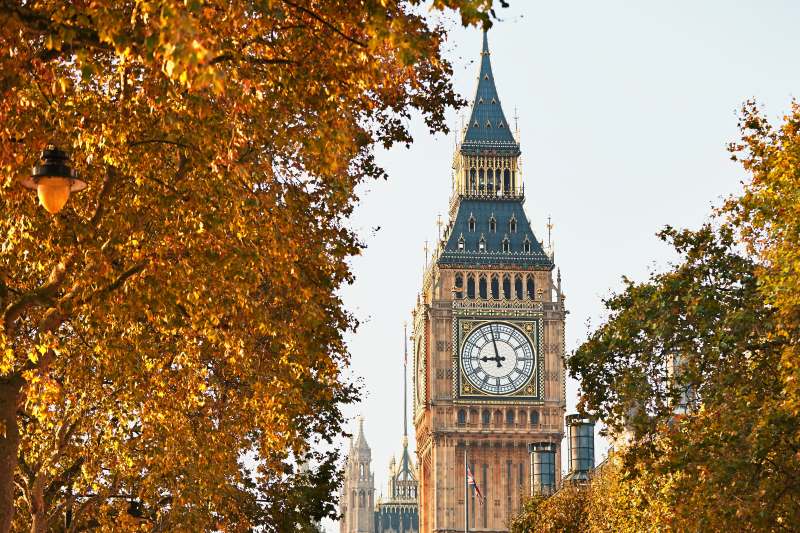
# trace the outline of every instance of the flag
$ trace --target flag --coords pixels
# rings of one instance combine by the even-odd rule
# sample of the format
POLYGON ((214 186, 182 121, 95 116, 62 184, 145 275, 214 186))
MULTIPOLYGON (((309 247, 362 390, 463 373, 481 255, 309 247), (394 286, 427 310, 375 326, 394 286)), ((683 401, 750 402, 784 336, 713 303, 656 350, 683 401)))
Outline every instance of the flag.
POLYGON ((479 501, 481 504, 484 498, 474 477, 468 465, 466 468, 467 485, 473 486, 479 498, 479 501))

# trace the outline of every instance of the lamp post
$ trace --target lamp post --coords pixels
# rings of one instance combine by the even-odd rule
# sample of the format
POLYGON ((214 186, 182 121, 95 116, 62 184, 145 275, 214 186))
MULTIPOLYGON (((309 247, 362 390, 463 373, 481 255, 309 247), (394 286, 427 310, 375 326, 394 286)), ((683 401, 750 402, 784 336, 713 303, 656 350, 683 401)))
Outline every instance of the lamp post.
POLYGON ((49 145, 42 153, 40 160, 33 168, 30 176, 20 182, 26 188, 36 190, 40 203, 49 213, 54 214, 60 211, 66 203, 71 192, 76 192, 85 189, 87 185, 85 181, 77 177, 75 170, 70 167, 68 155, 54 145, 49 145))

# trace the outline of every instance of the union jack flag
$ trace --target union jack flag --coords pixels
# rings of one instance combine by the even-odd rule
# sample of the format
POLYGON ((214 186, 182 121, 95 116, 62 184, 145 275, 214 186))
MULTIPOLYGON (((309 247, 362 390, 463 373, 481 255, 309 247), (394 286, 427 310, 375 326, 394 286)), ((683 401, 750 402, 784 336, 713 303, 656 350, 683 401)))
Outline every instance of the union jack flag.
POLYGON ((479 498, 479 502, 482 503, 484 498, 474 477, 468 465, 466 468, 466 473, 467 483, 469 486, 473 486, 479 498))

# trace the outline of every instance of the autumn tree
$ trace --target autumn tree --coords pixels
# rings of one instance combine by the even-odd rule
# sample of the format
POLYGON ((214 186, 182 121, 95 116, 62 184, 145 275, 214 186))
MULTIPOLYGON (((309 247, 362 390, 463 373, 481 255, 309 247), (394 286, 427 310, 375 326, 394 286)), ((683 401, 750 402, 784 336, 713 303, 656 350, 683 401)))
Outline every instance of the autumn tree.
MULTIPOLYGON (((418 111, 432 130, 443 131, 445 107, 460 104, 449 82, 451 67, 439 54, 445 32, 420 14, 421 1, 355 1, 269 0, 262 2, 0 0, 0 360, 0 530, 76 531, 90 528, 159 531, 249 530, 258 524, 279 531, 277 501, 307 501, 306 518, 330 515, 334 454, 316 451, 314 444, 341 432, 340 404, 353 400, 354 390, 340 375, 348 356, 341 334, 356 324, 337 297, 339 287, 352 279, 345 260, 361 247, 345 223, 357 198, 353 189, 365 179, 385 177, 372 155, 373 145, 411 142, 405 118, 418 111), (71 153, 71 163, 90 186, 52 217, 18 183, 50 142, 71 153), (312 474, 299 475, 297 464, 309 462, 312 474)), ((492 0, 436 0, 435 8, 459 8, 464 23, 487 22, 492 0)))
POLYGON ((610 316, 568 360, 569 373, 581 381, 581 408, 599 415, 615 433, 631 430, 634 441, 621 452, 625 479, 619 489, 638 496, 645 519, 619 531, 639 531, 642 523, 654 524, 658 531, 721 531, 745 524, 749 530, 779 531, 800 520, 800 463, 796 454, 800 444, 794 436, 800 419, 781 405, 784 389, 778 373, 786 340, 777 334, 776 310, 765 302, 759 286, 759 263, 736 243, 736 229, 727 224, 707 225, 695 232, 666 229, 660 236, 673 244, 683 259, 665 273, 655 273, 644 283, 627 282, 625 290, 605 301, 610 316))
MULTIPOLYGON (((772 126, 755 102, 750 101, 743 108, 739 125, 743 140, 731 144, 730 149, 734 159, 739 160, 750 176, 741 198, 732 199, 725 208, 732 215, 750 252, 759 258, 758 276, 762 292, 768 304, 776 310, 777 325, 772 334, 780 339, 783 349, 777 375, 785 388, 779 405, 794 417, 800 416, 800 234, 798 230, 800 224, 800 104, 795 102, 778 127, 772 126)), ((795 425, 789 438, 794 442, 800 442, 800 426, 795 425)))

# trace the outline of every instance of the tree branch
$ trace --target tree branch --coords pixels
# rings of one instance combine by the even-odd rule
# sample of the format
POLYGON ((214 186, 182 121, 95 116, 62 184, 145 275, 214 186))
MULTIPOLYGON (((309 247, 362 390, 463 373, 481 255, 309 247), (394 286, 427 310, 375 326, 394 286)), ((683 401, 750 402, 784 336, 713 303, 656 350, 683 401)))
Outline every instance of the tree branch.
POLYGON ((367 48, 367 44, 347 35, 330 23, 314 12, 302 6, 300 6, 288 0, 281 0, 287 5, 308 15, 336 33, 348 41, 361 47, 367 48))

